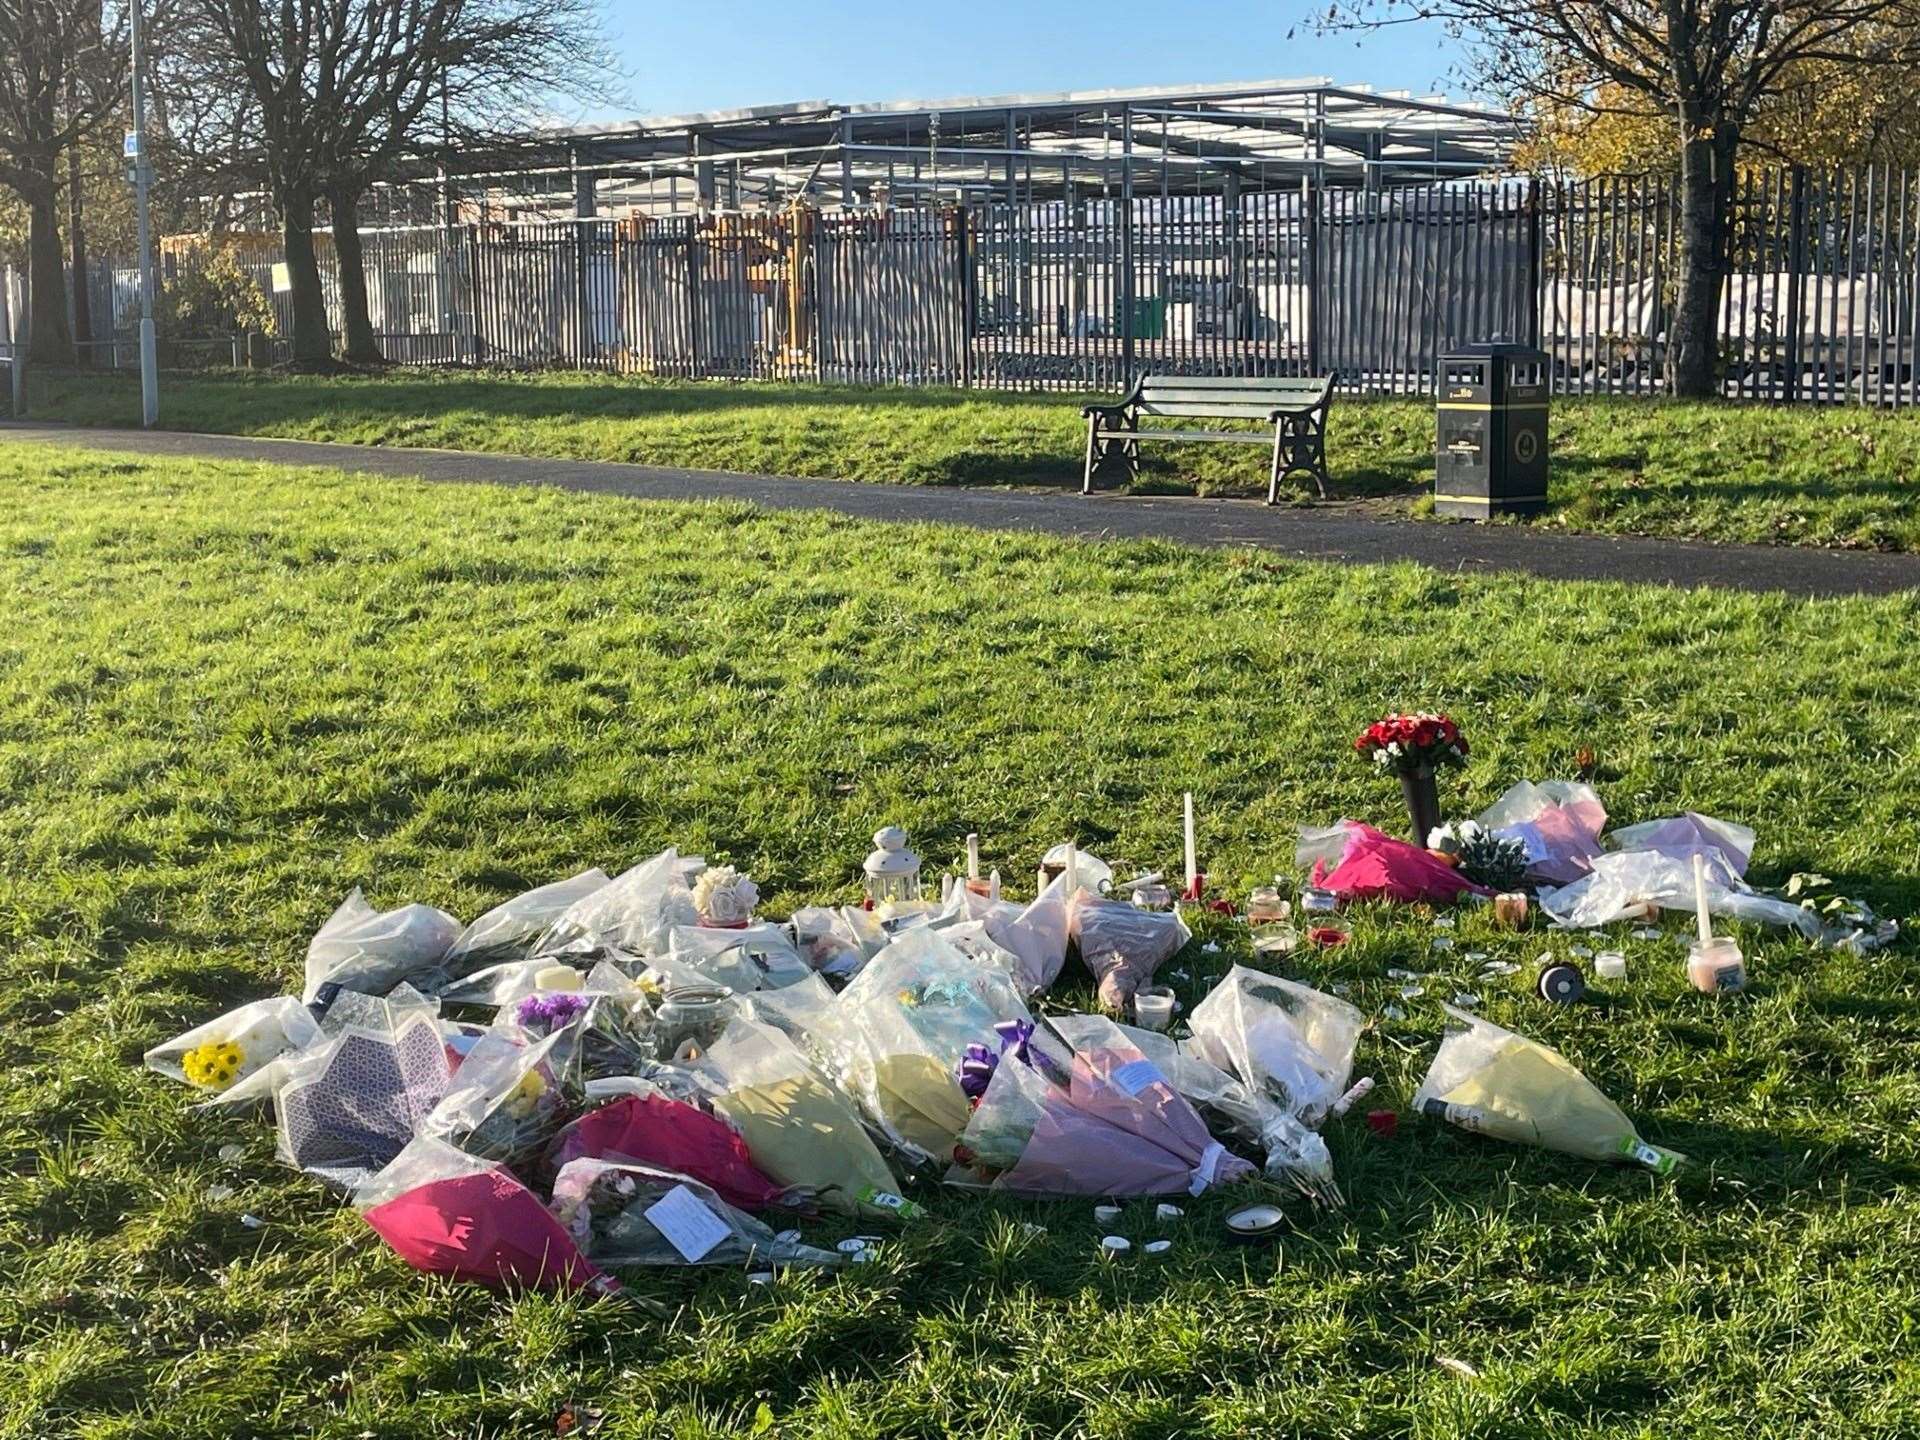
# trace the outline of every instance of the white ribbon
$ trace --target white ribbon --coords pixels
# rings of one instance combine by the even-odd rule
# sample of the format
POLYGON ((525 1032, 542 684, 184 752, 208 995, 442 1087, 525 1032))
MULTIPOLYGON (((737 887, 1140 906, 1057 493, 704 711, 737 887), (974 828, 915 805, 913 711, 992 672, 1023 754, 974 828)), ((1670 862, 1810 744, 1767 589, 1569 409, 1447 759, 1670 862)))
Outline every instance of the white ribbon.
POLYGON ((1223 1143, 1215 1141, 1209 1143, 1203 1152, 1197 1165, 1192 1169, 1188 1189, 1190 1195, 1198 1197, 1215 1181, 1219 1164, 1226 1153, 1223 1143))

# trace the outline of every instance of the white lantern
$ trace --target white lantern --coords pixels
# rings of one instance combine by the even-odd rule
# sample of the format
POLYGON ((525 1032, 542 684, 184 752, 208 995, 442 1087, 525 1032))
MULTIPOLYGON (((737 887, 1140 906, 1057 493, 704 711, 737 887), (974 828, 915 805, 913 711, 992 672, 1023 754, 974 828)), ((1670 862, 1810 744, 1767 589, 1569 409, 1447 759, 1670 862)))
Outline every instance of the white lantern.
POLYGON ((919 900, 921 860, 908 846, 906 834, 899 826, 886 826, 874 835, 875 848, 864 863, 865 891, 870 905, 919 900))

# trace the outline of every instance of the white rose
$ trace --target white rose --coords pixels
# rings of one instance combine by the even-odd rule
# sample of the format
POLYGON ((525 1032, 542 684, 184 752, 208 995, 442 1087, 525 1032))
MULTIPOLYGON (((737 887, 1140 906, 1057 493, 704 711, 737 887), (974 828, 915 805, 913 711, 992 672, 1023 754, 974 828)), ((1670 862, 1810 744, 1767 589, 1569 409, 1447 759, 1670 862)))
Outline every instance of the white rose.
POLYGON ((693 898, 699 913, 711 922, 732 923, 748 919, 758 899, 757 887, 749 876, 740 874, 733 866, 708 867, 698 878, 693 888, 693 898))

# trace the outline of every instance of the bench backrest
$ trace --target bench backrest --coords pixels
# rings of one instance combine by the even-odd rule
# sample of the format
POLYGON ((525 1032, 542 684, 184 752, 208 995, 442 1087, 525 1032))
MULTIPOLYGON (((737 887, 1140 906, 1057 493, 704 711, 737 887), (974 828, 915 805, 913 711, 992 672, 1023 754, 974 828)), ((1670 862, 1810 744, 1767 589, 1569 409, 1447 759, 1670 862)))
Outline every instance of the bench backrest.
POLYGON ((1320 397, 1327 385, 1326 378, 1296 377, 1195 377, 1149 374, 1141 378, 1136 403, 1143 414, 1171 416, 1266 419, 1274 409, 1305 407, 1320 397))

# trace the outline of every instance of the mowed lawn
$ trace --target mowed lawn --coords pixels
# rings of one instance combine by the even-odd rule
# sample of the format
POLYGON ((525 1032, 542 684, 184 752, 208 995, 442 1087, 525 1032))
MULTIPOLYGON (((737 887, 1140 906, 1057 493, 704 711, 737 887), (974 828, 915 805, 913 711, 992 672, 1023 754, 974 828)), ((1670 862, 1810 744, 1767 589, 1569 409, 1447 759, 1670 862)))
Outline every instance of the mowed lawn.
MULTIPOLYGON (((412 445, 909 484, 1077 487, 1082 472, 1085 396, 795 385, 673 382, 573 372, 526 374, 406 371, 371 377, 302 377, 234 372, 166 376, 161 421, 168 428, 401 446, 412 445)), ((1920 551, 1920 414, 1841 407, 1821 409, 1603 398, 1558 400, 1552 417, 1550 511, 1531 524, 1597 532, 1650 534, 1772 544, 1920 551)), ((1433 472, 1434 422, 1431 400, 1341 398, 1331 411, 1328 445, 1334 497, 1423 514, 1433 472)), ((1254 446, 1152 445, 1140 488, 1162 492, 1265 496, 1267 455, 1254 446)), ((138 424, 138 389, 131 376, 42 374, 33 380, 32 414, 89 424, 138 424)))
MULTIPOLYGON (((685 1436, 1912 1436, 1920 1426, 1920 972, 1910 944, 1861 960, 1746 931, 1754 990, 1716 1002, 1683 986, 1683 925, 1656 943, 1615 933, 1631 972, 1570 1011, 1533 999, 1526 974, 1476 983, 1479 952, 1527 964, 1587 936, 1496 934, 1464 914, 1452 955, 1430 955, 1431 917, 1413 908, 1360 909, 1352 944, 1291 967, 1378 1015, 1358 1054, 1380 1104, 1404 1109, 1442 1031, 1438 1000, 1475 988, 1489 1017, 1560 1047, 1660 1142, 1694 1157, 1673 1179, 1480 1140, 1406 1114, 1389 1141, 1351 1117, 1328 1127, 1347 1210, 1311 1215, 1271 1250, 1222 1244, 1223 1195, 1193 1202, 1167 1257, 1103 1264, 1087 1202, 1009 1202, 915 1184, 932 1215, 863 1267, 756 1288, 729 1270, 631 1275, 671 1319, 616 1301, 495 1295, 414 1275, 320 1185, 277 1164, 263 1122, 190 1113, 183 1088, 138 1068, 142 1049, 242 1000, 296 987, 307 937, 356 883, 380 906, 425 899, 468 917, 528 885, 677 845, 750 868, 777 914, 803 899, 849 901, 873 829, 898 820, 936 867, 979 830, 989 861, 1020 885, 1043 845, 1071 836, 1118 864, 1178 865, 1180 791, 1196 792, 1205 865, 1230 893, 1290 868, 1296 825, 1352 815, 1400 828, 1399 794, 1348 751, 1350 736, 1387 707, 1445 706, 1464 722, 1475 754, 1444 791, 1452 814, 1481 808, 1516 778, 1567 775, 1583 748, 1618 823, 1694 808, 1755 824, 1757 880, 1814 869, 1903 919, 1920 909, 1918 598, 1821 602, 1291 563, 1250 556, 515 490, 357 480, 326 471, 155 461, 0 444, 0 1160, 0 1437, 525 1436, 685 1436), (1441 972, 1407 1000, 1389 966, 1441 972)), ((1244 931, 1216 919, 1176 965, 1187 1000, 1248 949, 1244 931)), ((1152 1206, 1132 1204, 1122 1231, 1145 1239, 1152 1206)))

